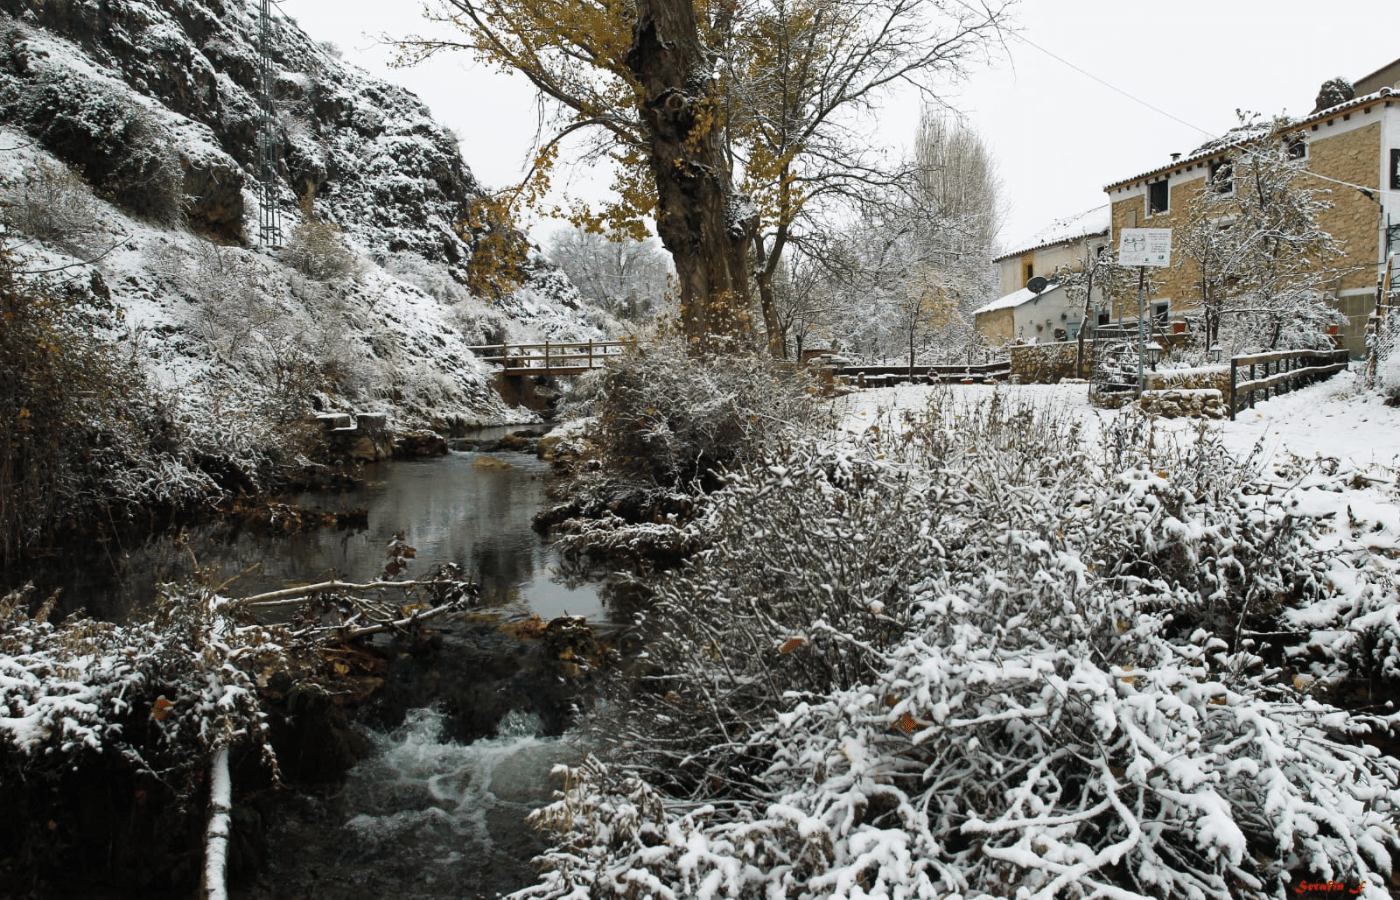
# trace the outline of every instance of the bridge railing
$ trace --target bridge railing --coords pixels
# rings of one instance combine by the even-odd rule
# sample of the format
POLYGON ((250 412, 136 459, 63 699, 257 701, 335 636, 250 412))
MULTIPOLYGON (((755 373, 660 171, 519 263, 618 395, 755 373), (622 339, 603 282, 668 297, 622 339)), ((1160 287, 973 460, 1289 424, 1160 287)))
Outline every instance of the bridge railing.
POLYGON ((636 344, 634 340, 612 341, 513 343, 473 346, 468 348, 484 361, 501 364, 510 373, 527 370, 533 374, 550 374, 556 370, 574 370, 600 368, 608 358, 617 357, 636 344))

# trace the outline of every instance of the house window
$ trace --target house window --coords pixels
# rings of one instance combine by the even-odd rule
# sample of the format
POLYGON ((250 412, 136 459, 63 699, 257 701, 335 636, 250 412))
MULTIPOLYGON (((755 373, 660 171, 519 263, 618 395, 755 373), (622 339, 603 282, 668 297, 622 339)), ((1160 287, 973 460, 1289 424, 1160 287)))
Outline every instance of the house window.
POLYGON ((1166 325, 1169 313, 1169 302, 1163 302, 1161 303, 1154 303, 1152 313, 1154 321, 1158 324, 1166 325))
POLYGON ((1289 139, 1287 149, 1289 158, 1294 159, 1301 159, 1306 157, 1307 153, 1307 146, 1306 142, 1302 136, 1296 136, 1289 139))
POLYGON ((1099 311, 1097 315, 1097 326, 1105 326, 1109 325, 1111 320, 1110 313, 1107 311, 1099 311))
POLYGON ((1028 283, 1034 276, 1034 267, 1032 263, 1025 263, 1025 279, 1028 283))
POLYGON ((1209 181, 1213 189, 1220 194, 1233 194, 1233 173, 1232 164, 1227 160, 1220 160, 1210 163, 1209 171, 1209 181))
POLYGON ((1154 215, 1169 212, 1169 182, 1165 179, 1149 185, 1148 196, 1148 215, 1154 215))
POLYGON ((1391 150, 1391 172, 1390 185, 1392 189, 1400 190, 1400 148, 1391 150))

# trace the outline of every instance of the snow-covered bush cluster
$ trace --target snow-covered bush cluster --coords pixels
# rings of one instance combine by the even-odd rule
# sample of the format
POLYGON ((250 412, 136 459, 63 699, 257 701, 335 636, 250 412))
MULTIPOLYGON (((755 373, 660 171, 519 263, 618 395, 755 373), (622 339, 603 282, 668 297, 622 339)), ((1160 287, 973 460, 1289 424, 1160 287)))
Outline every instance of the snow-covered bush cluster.
POLYGON ((160 397, 150 390, 144 371, 117 347, 94 335, 113 326, 121 316, 99 275, 64 283, 27 278, 17 270, 17 261, 7 245, 0 244, 0 401, 0 541, 0 564, 8 564, 22 548, 63 523, 99 516, 113 522, 134 508, 184 507, 220 492, 212 479, 198 469, 160 397))
POLYGON ((557 840, 531 897, 1284 897, 1300 879, 1344 882, 1366 896, 1385 897, 1391 852, 1399 848, 1400 764, 1366 742, 1396 725, 1394 710, 1343 710, 1328 702, 1321 669, 1334 679, 1368 665, 1394 685, 1396 572, 1384 555, 1366 553, 1366 524, 1345 531, 1327 504, 1339 478, 1314 472, 1275 488, 1204 435, 1176 443, 1127 418, 1089 450, 1054 412, 1000 400, 985 408, 963 408, 941 398, 919 416, 846 443, 804 442, 737 469, 688 530, 706 549, 658 584, 654 607, 642 614, 645 676, 601 706, 596 722, 613 758, 570 770, 564 795, 535 820, 557 840))
MULTIPOLYGON (((574 414, 592 414, 585 431, 590 450, 580 464, 569 490, 575 509, 593 516, 609 510, 627 520, 648 519, 690 508, 692 495, 717 487, 724 472, 766 456, 788 439, 816 411, 806 383, 779 369, 769 357, 746 354, 700 357, 689 354, 682 340, 664 337, 645 347, 631 349, 592 382, 593 397, 575 396, 574 414)), ((580 551, 606 537, 597 527, 583 527, 582 532, 564 540, 566 549, 580 551)), ((604 531, 620 520, 609 519, 604 531)))
POLYGON ((196 789, 212 749, 250 740, 272 759, 252 672, 283 664, 283 651, 265 628, 235 627, 219 608, 223 600, 207 590, 172 593, 161 599, 159 613, 148 621, 117 625, 79 617, 55 624, 48 619, 52 598, 31 616, 29 590, 0 597, 0 754, 17 754, 20 770, 60 772, 95 754, 118 754, 136 771, 156 773, 180 790, 196 789))

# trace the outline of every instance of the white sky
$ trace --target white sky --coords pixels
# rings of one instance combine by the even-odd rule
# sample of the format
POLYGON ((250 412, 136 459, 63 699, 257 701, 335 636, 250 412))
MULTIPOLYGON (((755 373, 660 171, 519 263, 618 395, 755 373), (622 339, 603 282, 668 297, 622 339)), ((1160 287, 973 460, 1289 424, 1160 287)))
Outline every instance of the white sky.
MULTIPOLYGON (((1001 239, 1011 245, 1053 221, 1108 202, 1102 186, 1169 162, 1171 152, 1185 153, 1236 124, 1235 109, 1300 116, 1310 112, 1320 83, 1339 74, 1356 81, 1400 56, 1400 17, 1395 0, 1181 0, 1153 5, 1121 0, 1022 0, 1015 17, 1020 31, 993 60, 946 94, 988 144, 1000 165, 1006 214, 1001 239)), ((278 7, 315 39, 337 43, 347 60, 419 94, 438 120, 460 134, 465 160, 482 182, 495 188, 518 179, 537 124, 531 89, 525 81, 476 66, 466 53, 441 58, 411 69, 388 69, 392 50, 377 43, 378 36, 427 32, 420 2, 391 0, 280 0, 278 7)), ((910 144, 917 120, 917 104, 897 97, 884 110, 877 139, 897 154, 910 144)), ((574 175, 575 190, 593 196, 607 185, 589 184, 589 171, 574 175)))

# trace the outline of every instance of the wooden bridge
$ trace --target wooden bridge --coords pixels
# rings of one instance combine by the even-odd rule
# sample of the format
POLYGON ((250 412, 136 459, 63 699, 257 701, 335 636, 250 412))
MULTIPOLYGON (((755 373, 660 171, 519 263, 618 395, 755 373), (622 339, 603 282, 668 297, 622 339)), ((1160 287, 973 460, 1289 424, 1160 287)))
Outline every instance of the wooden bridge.
POLYGON ((501 344, 468 347, 482 360, 503 365, 503 374, 510 376, 545 375, 579 375, 602 367, 608 359, 620 356, 627 348, 635 346, 635 341, 551 342, 524 344, 501 344))

